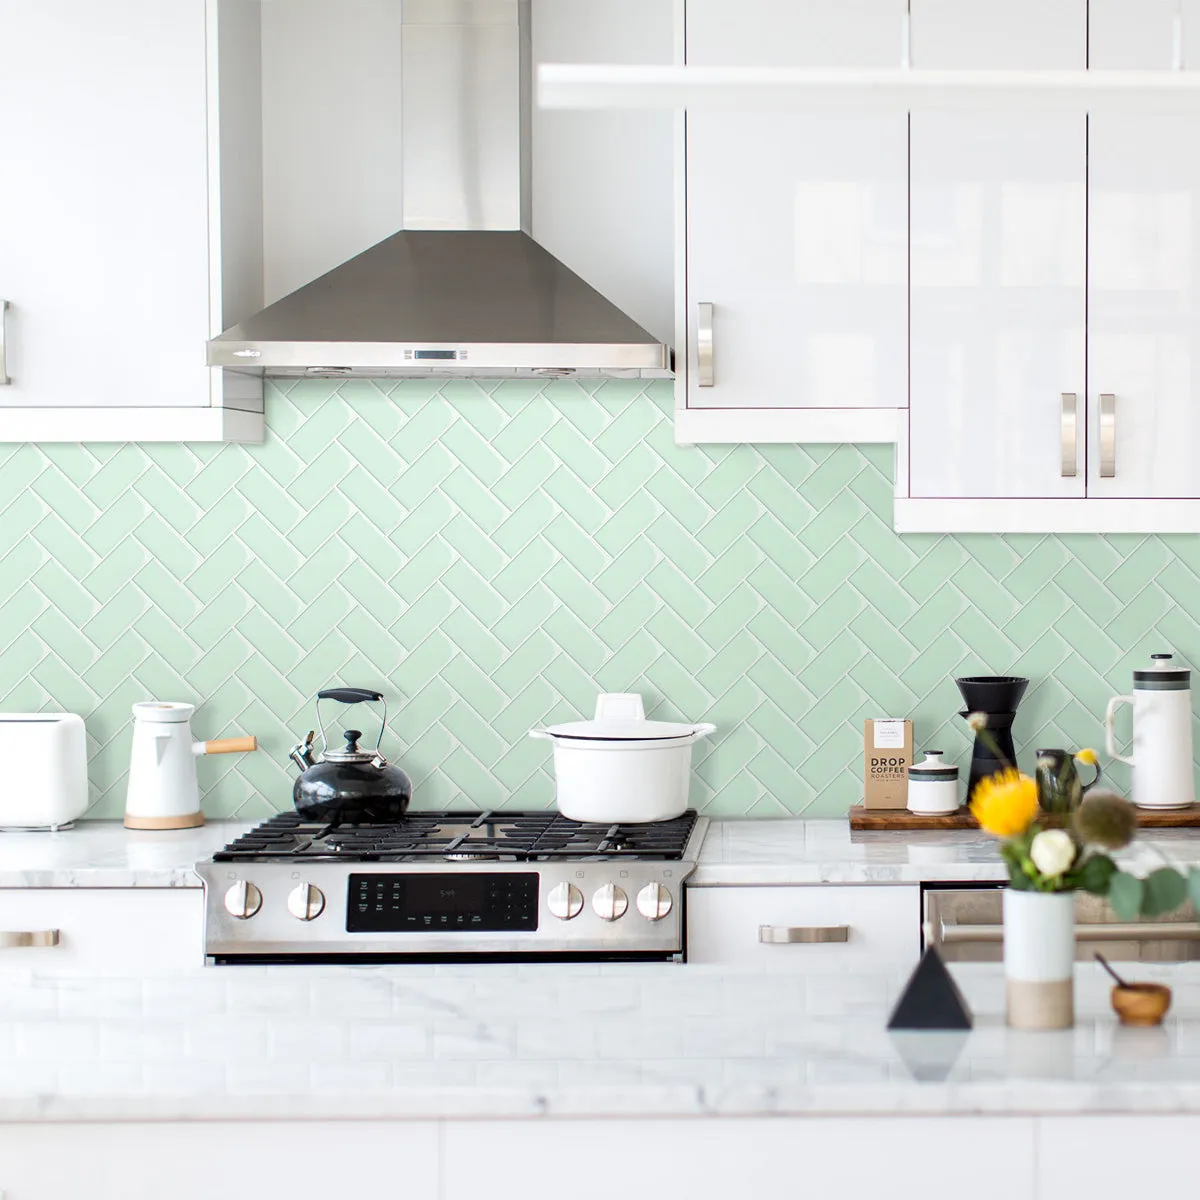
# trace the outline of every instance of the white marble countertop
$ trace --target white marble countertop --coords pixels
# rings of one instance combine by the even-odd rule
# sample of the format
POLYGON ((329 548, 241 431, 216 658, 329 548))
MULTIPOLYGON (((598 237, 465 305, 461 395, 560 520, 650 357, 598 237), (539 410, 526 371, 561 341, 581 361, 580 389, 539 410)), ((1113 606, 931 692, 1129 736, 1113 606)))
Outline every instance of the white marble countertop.
MULTIPOLYGON (((688 882, 692 886, 995 881, 1006 877, 993 839, 978 832, 852 832, 845 820, 766 819, 713 821, 703 844, 697 869, 688 882)), ((151 832, 126 830, 118 821, 86 821, 60 833, 0 831, 0 887, 200 887, 191 865, 251 827, 247 822, 216 821, 194 830, 151 832)), ((1161 864, 1162 856, 1179 865, 1200 865, 1200 838, 1194 830, 1167 831, 1139 839, 1126 859, 1142 872, 1161 864)))
MULTIPOLYGON (((691 886, 779 885, 828 883, 861 884, 932 882, 1000 881, 1006 878, 1006 870, 998 854, 995 839, 979 831, 923 831, 910 833, 851 831, 846 820, 784 819, 713 821, 705 839, 697 869, 687 882, 691 886)), ((1167 861, 1179 865, 1200 865, 1200 834, 1194 830, 1155 830, 1152 837, 1143 833, 1121 860, 1142 873, 1167 861)))
POLYGON ((29 831, 0 831, 0 888, 55 888, 64 887, 119 888, 141 887, 160 888, 202 886, 191 866, 251 826, 244 822, 213 822, 195 829, 155 832, 127 830, 119 820, 82 821, 73 828, 55 832, 29 831))
POLYGON ((1176 1006, 1161 1029, 1120 1029, 1107 1006, 1108 985, 1096 966, 1078 968, 1078 1026, 1063 1033, 1019 1034, 1003 1026, 1001 968, 986 963, 953 967, 977 1021, 970 1034, 888 1034, 884 1022, 903 980, 894 972, 762 974, 754 970, 681 965, 563 966, 213 967, 158 977, 37 977, 6 968, 0 976, 0 1121, 239 1119, 558 1117, 861 1114, 1200 1113, 1200 964, 1138 969, 1175 986, 1176 1006))

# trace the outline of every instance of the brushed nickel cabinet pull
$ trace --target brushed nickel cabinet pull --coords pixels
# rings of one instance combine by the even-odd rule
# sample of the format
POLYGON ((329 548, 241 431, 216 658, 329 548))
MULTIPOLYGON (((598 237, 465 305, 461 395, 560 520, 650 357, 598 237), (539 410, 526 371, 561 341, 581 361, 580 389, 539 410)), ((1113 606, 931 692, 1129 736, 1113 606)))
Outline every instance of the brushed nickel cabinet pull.
POLYGON ((833 926, 817 926, 789 927, 766 925, 759 925, 758 939, 760 943, 776 945, 789 944, 813 944, 844 943, 848 941, 849 927, 845 925, 833 926))
POLYGON ((48 947, 60 945, 60 931, 55 928, 45 930, 21 931, 0 931, 0 949, 31 947, 48 947))
POLYGON ((714 387, 713 336, 713 303, 698 303, 697 343, 698 365, 698 387, 714 387))
POLYGON ((1114 394, 1101 394, 1100 402, 1100 478, 1114 478, 1116 474, 1115 452, 1116 432, 1116 398, 1114 394))
POLYGON ((8 300, 0 299, 0 386, 12 384, 7 374, 6 367, 6 336, 7 314, 9 304, 8 300))
POLYGON ((1061 477, 1066 478, 1074 478, 1077 474, 1078 456, 1077 452, 1078 440, 1077 428, 1078 400, 1076 393, 1062 393, 1061 400, 1061 477))

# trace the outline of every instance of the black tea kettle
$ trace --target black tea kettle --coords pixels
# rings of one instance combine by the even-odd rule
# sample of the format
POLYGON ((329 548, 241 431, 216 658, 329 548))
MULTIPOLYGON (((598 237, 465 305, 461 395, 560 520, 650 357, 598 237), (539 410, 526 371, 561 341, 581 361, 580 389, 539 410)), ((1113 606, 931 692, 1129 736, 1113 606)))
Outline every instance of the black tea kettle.
POLYGON ((389 764, 379 749, 388 717, 386 703, 381 693, 368 689, 338 687, 319 691, 315 710, 324 748, 318 759, 312 754, 313 731, 290 751, 289 757, 302 769, 293 789, 294 805, 303 820, 337 824, 389 823, 402 819, 411 801, 411 780, 400 767, 389 764), (344 730, 345 746, 331 749, 320 715, 320 700, 332 700, 348 705, 364 702, 381 702, 384 709, 375 749, 359 749, 360 730, 344 730))

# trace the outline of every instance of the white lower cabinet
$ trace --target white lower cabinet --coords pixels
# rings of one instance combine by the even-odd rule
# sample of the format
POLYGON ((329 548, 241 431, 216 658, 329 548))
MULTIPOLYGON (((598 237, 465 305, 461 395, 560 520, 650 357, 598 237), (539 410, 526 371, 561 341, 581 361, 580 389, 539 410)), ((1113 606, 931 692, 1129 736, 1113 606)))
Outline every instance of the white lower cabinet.
POLYGON ((621 1195, 727 1200, 744 1197, 769 1200, 807 1196, 904 1200, 1007 1200, 1030 1196, 1034 1144, 1032 1120, 1008 1118, 943 1119, 927 1118, 839 1119, 813 1117, 575 1122, 447 1122, 443 1142, 443 1200, 477 1200, 481 1197, 518 1197, 522 1200, 608 1200, 621 1195))
POLYGON ((806 964, 916 963, 920 947, 920 894, 917 885, 876 885, 862 886, 814 885, 798 886, 697 887, 689 889, 687 899, 689 963, 776 964, 783 970, 806 964))
MULTIPOLYGON (((294 1122, 210 1122, 146 1124, 0 1124, 0 1196, 5 1200, 276 1200, 336 1200, 343 1197, 368 1197, 372 1200, 438 1200, 438 1130, 435 1122, 294 1122)), ((488 1194, 501 1197, 507 1193, 491 1189, 488 1194)))
POLYGON ((1194 1142, 1200 1127, 1200 1117, 1193 1115, 1113 1115, 1042 1118, 1038 1123, 1038 1151, 1035 1195, 1041 1200, 1063 1197, 1086 1197, 1090 1200, 1126 1200, 1134 1192, 1146 1195, 1191 1188, 1187 1182, 1195 1170, 1194 1142))
POLYGON ((34 889, 0 889, 0 988, 6 970, 35 970, 40 973, 95 971, 160 974, 203 967, 203 891, 199 888, 165 888, 92 889, 72 888, 34 889), (57 944, 44 945, 51 933, 57 933, 57 944))

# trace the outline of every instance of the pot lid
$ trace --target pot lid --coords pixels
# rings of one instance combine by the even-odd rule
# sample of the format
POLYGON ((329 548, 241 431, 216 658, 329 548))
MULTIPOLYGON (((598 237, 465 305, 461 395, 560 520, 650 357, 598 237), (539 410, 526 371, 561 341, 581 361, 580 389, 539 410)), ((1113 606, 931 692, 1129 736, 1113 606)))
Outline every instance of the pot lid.
POLYGON ((942 758, 944 751, 940 750, 926 750, 924 761, 908 766, 909 778, 924 779, 938 778, 942 779, 957 778, 958 768, 956 764, 944 762, 942 758))
POLYGON ((1185 690, 1190 681, 1190 669, 1175 660, 1173 654, 1162 653, 1151 655, 1152 662, 1149 668, 1134 670, 1134 685, 1142 690, 1185 690))
POLYGON ((321 755, 321 761, 339 763, 372 763, 381 768, 387 766, 387 761, 377 749, 359 750, 358 741, 362 736, 361 730, 344 730, 345 746, 336 750, 328 749, 321 755))
POLYGON ((598 697, 595 716, 592 720, 566 723, 548 727, 543 731, 551 736, 571 739, 624 741, 639 740, 665 740, 690 737, 706 727, 695 724, 646 720, 641 694, 605 694, 598 697))

